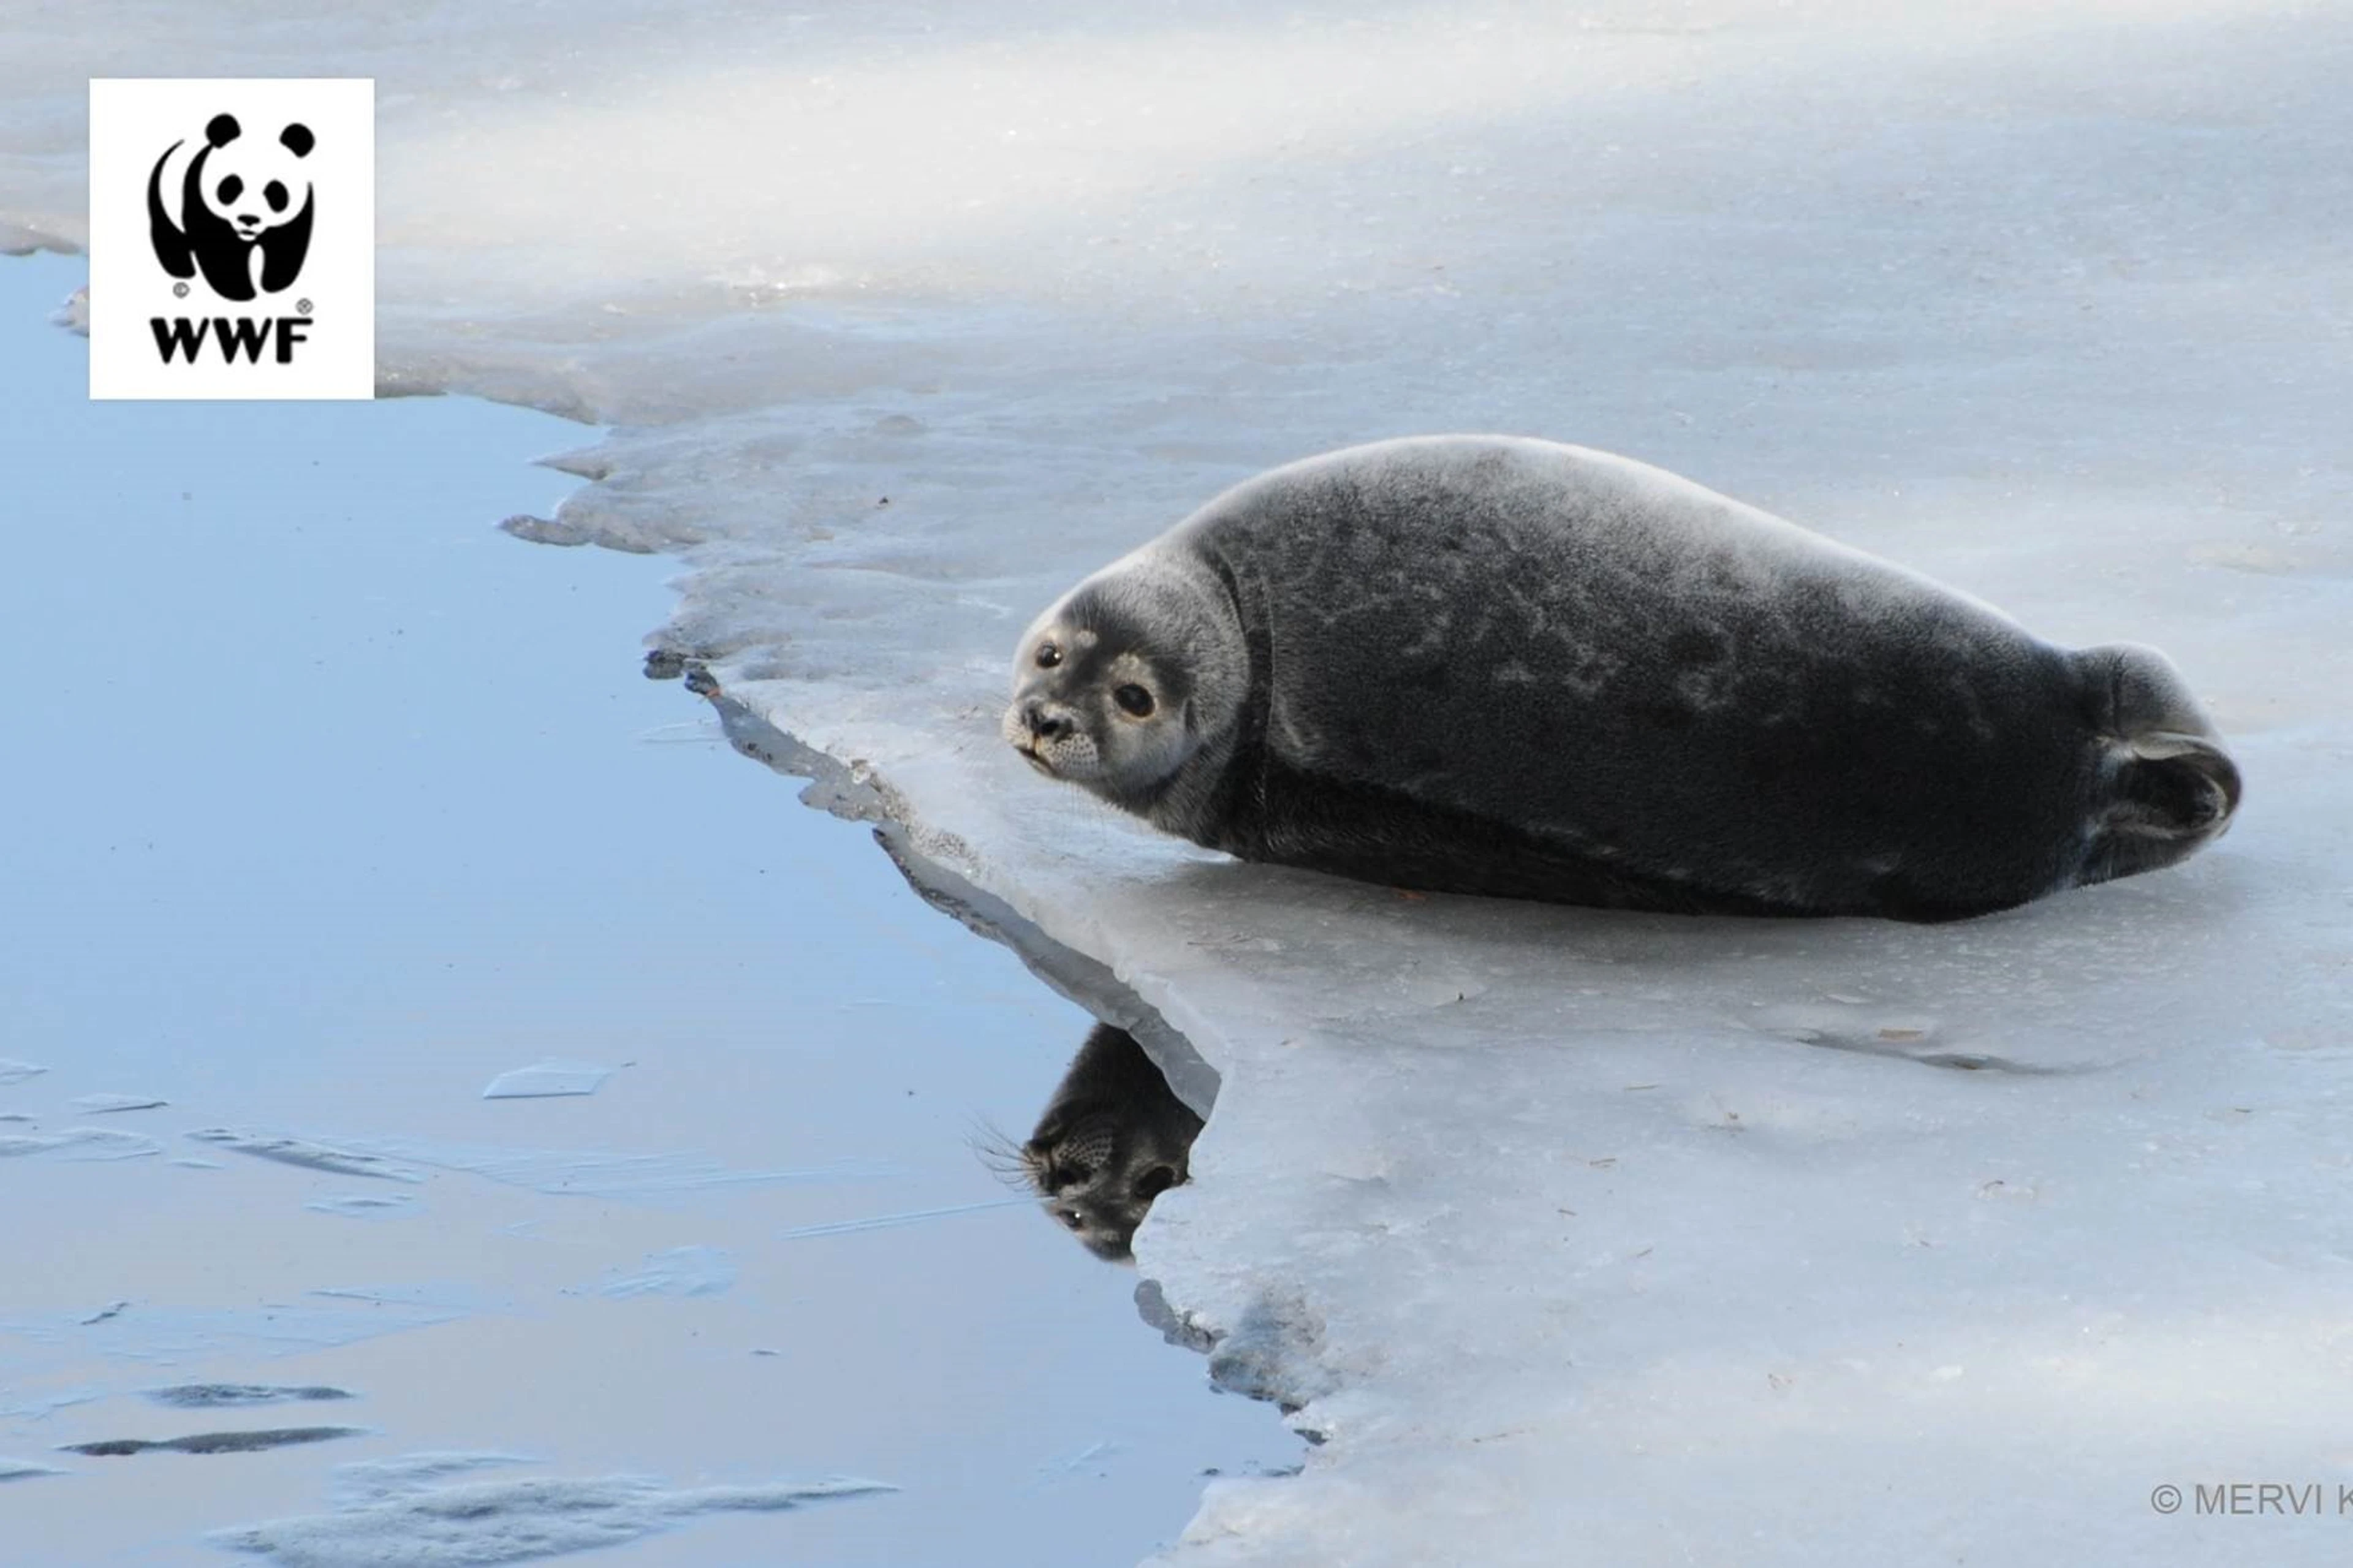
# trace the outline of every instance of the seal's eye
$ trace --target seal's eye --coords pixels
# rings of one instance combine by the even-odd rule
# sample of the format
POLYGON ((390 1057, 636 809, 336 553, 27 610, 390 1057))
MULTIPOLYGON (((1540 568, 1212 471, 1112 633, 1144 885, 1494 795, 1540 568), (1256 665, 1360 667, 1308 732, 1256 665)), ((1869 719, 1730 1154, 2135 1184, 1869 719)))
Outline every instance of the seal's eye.
POLYGON ((1155 702, 1151 693, 1140 685, 1127 684, 1117 688, 1113 694, 1114 700, 1122 709, 1132 716, 1139 718, 1149 716, 1154 710, 1155 702))
POLYGON ((1062 660, 1061 651, 1055 643, 1049 641, 1040 645, 1036 653, 1035 661, 1038 667, 1043 668, 1056 668, 1062 660))

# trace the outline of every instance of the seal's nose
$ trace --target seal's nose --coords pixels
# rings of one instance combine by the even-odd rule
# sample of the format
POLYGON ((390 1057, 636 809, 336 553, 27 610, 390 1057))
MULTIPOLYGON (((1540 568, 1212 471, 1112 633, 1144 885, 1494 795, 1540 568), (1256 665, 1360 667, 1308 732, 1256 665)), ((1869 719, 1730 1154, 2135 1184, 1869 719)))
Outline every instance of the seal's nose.
POLYGON ((1041 700, 1032 700, 1024 706, 1023 719, 1032 736, 1040 741, 1059 740, 1071 733, 1074 726, 1071 718, 1062 714, 1049 713, 1041 700))

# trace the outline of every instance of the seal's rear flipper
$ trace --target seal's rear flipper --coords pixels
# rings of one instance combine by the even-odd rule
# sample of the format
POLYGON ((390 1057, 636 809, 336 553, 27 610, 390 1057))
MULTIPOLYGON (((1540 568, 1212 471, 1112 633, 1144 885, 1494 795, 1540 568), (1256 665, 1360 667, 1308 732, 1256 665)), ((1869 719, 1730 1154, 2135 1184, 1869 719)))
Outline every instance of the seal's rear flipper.
POLYGON ((2091 863, 2083 880, 2093 881, 2159 868, 2180 860, 2225 831, 2238 807, 2243 791, 2239 771, 2181 678, 2163 655, 2144 647, 2120 645, 2088 650, 2082 655, 2089 689, 2103 708, 2099 727, 2109 738, 2101 763, 2100 789, 2092 820, 2091 863))
POLYGON ((2239 804, 2242 784, 2234 762, 2209 738, 2158 731, 2131 740, 2117 763, 2108 820, 2112 831, 2171 840, 2211 838, 2225 830, 2239 804))

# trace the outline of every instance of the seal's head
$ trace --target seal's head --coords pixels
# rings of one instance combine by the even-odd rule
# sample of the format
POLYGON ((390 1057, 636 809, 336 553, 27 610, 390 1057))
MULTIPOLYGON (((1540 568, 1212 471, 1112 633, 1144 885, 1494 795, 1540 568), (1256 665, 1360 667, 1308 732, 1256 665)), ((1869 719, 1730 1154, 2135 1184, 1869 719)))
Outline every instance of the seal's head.
POLYGON ((1120 1105, 1080 1105, 1053 1110, 1018 1153, 1023 1173, 1047 1210, 1096 1256, 1109 1261, 1130 1261, 1134 1234, 1160 1194, 1188 1180, 1189 1145, 1200 1128, 1199 1119, 1177 1105, 1174 1115, 1145 1117, 1120 1105))
POLYGON ((1164 1075, 1131 1035, 1112 1026, 1097 1025, 1085 1041, 1029 1141, 1017 1150, 1005 1145, 1002 1170, 1029 1188, 1050 1214, 1096 1256, 1113 1261, 1129 1261, 1134 1233, 1160 1194, 1188 1181, 1190 1151, 1204 1121, 1171 1090, 1164 1075))
POLYGON ((1170 556, 1145 553, 1130 557, 1083 583, 1033 623, 1016 651, 1012 699, 999 726, 1004 738, 1037 769, 1134 810, 1163 793, 1194 757, 1232 726, 1246 686, 1247 655, 1229 599, 1213 578, 1170 556))

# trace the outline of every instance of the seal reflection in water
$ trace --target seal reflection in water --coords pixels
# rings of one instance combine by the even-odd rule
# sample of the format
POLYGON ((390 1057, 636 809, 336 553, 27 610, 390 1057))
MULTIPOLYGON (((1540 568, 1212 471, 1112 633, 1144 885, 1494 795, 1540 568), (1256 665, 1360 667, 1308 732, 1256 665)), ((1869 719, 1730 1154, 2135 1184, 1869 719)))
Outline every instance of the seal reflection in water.
POLYGON ((1030 1137, 1015 1154, 1018 1169, 1048 1212, 1101 1258, 1128 1261, 1135 1231, 1159 1194, 1187 1180, 1189 1150, 1204 1123, 1168 1087, 1165 1077, 1130 1034, 1108 1025, 1099 1025, 1089 1034, 1030 1137))
POLYGON ((2238 805, 2241 782, 2213 728, 2164 656, 2135 645, 2062 649, 1978 601, 1664 472, 1587 448, 1508 437, 1443 437, 1391 441, 1307 459, 1250 479, 1069 592, 1023 636, 1002 733, 1034 766, 1177 835, 1237 856, 1405 887, 1677 912, 1957 919, 2175 863, 2222 833, 2238 805))

